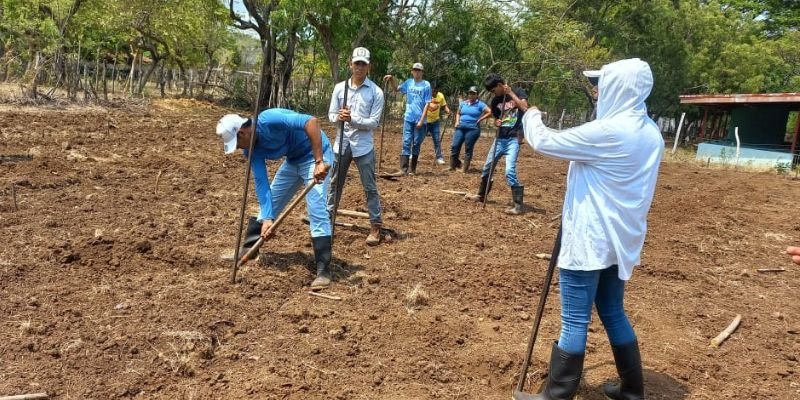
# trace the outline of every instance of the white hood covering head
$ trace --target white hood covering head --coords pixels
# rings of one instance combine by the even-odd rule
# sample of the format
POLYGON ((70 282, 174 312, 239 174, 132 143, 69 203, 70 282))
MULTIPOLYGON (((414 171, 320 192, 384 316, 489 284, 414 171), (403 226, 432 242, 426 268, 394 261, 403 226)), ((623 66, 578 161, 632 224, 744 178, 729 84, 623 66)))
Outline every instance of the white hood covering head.
POLYGON ((651 93, 653 85, 653 74, 648 64, 637 58, 632 58, 611 63, 602 67, 598 85, 597 119, 608 119, 622 113, 633 113, 641 115, 648 115, 645 101, 651 93))

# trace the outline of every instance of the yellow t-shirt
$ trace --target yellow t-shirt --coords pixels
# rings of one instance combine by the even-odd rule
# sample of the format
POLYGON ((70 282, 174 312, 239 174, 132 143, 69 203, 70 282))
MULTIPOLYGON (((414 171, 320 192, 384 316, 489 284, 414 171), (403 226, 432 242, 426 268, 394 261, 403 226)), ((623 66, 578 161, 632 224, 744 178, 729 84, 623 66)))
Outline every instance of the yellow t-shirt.
POLYGON ((438 92, 436 96, 432 98, 431 103, 428 108, 427 115, 427 122, 430 123, 438 121, 440 118, 440 110, 446 103, 445 97, 442 92, 438 92))

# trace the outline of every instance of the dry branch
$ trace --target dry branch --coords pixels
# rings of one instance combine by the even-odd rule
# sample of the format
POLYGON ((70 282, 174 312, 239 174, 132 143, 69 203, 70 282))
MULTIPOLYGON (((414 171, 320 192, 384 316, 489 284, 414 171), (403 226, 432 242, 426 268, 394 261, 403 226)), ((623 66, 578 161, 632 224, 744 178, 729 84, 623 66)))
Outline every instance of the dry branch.
POLYGON ((342 298, 338 296, 329 295, 312 291, 308 291, 309 295, 315 296, 331 300, 342 300, 342 298))
POLYGON ((340 215, 357 218, 363 218, 367 219, 370 218, 369 214, 367 213, 350 210, 340 209, 342 210, 337 210, 337 214, 340 215))
POLYGON ((441 190, 442 192, 459 195, 463 195, 462 196, 467 194, 467 192, 460 191, 448 190, 441 190))
POLYGON ((16 198, 16 193, 15 186, 13 183, 10 185, 13 208, 14 211, 18 211, 17 201, 16 198))
POLYGON ((10 396, 6 396, 0 397, 0 400, 29 400, 46 399, 50 396, 46 393, 35 393, 33 394, 16 395, 10 396))
POLYGON ((785 270, 784 268, 764 268, 760 269, 757 269, 757 272, 762 273, 782 272, 786 271, 785 270))
POLYGON ((539 253, 535 255, 537 257, 535 258, 549 260, 551 259, 551 254, 539 253))
POLYGON ((158 193, 158 189, 160 178, 162 174, 162 170, 159 170, 157 176, 156 175, 155 185, 154 194, 157 194, 158 193))
POLYGON ((733 321, 729 325, 726 329, 721 332, 721 333, 711 340, 711 347, 718 347, 736 330, 739 325, 741 321, 741 315, 737 314, 733 321))

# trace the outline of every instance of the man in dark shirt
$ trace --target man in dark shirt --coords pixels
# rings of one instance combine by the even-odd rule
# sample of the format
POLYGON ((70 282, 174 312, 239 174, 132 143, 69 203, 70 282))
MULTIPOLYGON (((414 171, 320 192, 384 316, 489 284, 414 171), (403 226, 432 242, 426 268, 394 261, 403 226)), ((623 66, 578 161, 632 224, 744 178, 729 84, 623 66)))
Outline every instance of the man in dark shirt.
POLYGON ((521 144, 524 140, 522 126, 522 118, 528 107, 527 94, 522 88, 510 88, 499 74, 489 74, 484 80, 484 85, 487 91, 494 94, 490 107, 495 120, 495 125, 498 129, 498 136, 490 149, 482 171, 479 190, 477 194, 467 194, 465 199, 482 202, 491 188, 491 182, 489 182, 489 172, 492 167, 492 163, 497 163, 500 157, 506 157, 505 171, 506 179, 512 191, 513 206, 505 211, 509 215, 520 215, 523 211, 523 201, 524 187, 518 179, 516 173, 516 163, 521 144))

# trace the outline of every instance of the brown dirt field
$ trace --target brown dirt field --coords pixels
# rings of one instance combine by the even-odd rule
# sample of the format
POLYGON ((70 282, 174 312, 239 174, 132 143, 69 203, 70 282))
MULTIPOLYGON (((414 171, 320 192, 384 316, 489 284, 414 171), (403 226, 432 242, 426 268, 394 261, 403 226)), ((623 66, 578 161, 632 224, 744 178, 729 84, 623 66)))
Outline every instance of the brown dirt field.
MULTIPOLYGON (((240 157, 224 158, 212 128, 224 110, 193 102, 168 102, 138 111, 79 108, 65 110, 6 107, 0 110, 0 155, 34 153, 34 160, 0 164, 0 327, 0 396, 45 391, 60 399, 154 398, 165 399, 236 398, 284 399, 508 399, 519 372, 547 262, 532 255, 551 250, 564 189, 566 164, 536 156, 526 145, 517 168, 526 187, 526 204, 545 210, 511 218, 503 213, 511 192, 500 178, 485 210, 441 189, 476 190, 479 174, 450 173, 432 165, 431 141, 424 143, 419 176, 380 182, 387 225, 404 233, 405 238, 372 249, 364 245, 365 232, 338 228, 334 255, 336 281, 328 293, 343 297, 336 302, 307 295, 312 250, 298 211, 267 247, 263 263, 244 267, 239 284, 230 284, 230 264, 220 262, 217 255, 234 244, 244 163, 240 157), (418 284, 427 293, 427 303, 410 306, 406 295, 418 284), (13 182, 19 210, 13 210, 10 186, 13 182)), ((800 305, 798 299, 800 268, 789 264, 783 248, 800 240, 797 215, 800 181, 773 174, 704 168, 693 163, 663 164, 643 259, 628 287, 627 306, 642 346, 649 399, 800 399, 800 305), (709 348, 709 342, 740 312, 743 325, 719 348, 709 348), (784 267, 785 273, 757 273, 756 268, 784 267)), ((600 400, 600 386, 616 374, 602 324, 594 317, 580 399, 600 400)), ((550 344, 559 331, 558 287, 554 283, 528 384, 534 391, 544 375, 550 344)), ((364 198, 353 167, 341 207, 364 211, 364 198)), ((399 139, 398 129, 387 129, 384 170, 396 168, 399 139)), ((490 139, 479 140, 476 155, 485 155, 490 139)))

